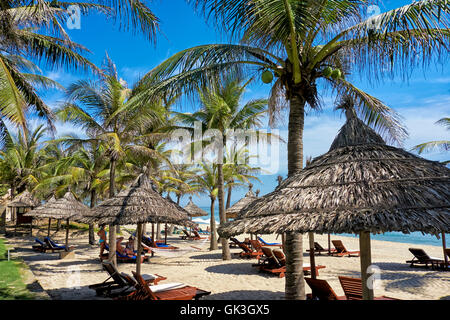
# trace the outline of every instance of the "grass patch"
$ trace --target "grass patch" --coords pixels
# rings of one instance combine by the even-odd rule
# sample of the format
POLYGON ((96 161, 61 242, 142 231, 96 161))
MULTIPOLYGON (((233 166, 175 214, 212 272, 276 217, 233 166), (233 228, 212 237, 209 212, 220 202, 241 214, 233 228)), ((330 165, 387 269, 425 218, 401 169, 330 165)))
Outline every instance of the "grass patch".
POLYGON ((4 243, 3 239, 0 239, 0 300, 30 299, 34 299, 34 295, 28 290, 22 279, 21 272, 26 267, 22 262, 14 260, 7 261, 7 250, 4 243))

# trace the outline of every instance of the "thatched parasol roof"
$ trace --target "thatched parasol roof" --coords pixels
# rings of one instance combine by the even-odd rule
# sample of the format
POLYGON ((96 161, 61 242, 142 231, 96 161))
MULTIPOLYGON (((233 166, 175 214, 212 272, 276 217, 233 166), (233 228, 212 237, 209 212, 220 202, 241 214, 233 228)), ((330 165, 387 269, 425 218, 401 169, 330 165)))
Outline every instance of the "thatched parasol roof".
POLYGON ((39 200, 35 199, 26 189, 25 191, 15 197, 7 206, 10 207, 35 207, 39 205, 40 204, 39 200))
POLYGON ((113 225, 135 224, 151 222, 158 223, 157 222, 190 225, 188 212, 174 202, 161 196, 160 194, 153 190, 150 179, 142 173, 131 186, 113 197, 104 201, 90 211, 91 212, 79 220, 85 223, 93 223, 113 225))
POLYGON ((274 191, 260 198, 243 208, 237 219, 219 228, 219 235, 226 237, 243 233, 279 233, 291 231, 296 232, 336 233, 368 231, 374 233, 396 231, 407 233, 419 231, 436 235, 443 232, 450 232, 450 170, 440 163, 424 159, 398 148, 386 145, 381 137, 357 118, 355 114, 349 113, 347 120, 327 153, 316 158, 299 173, 284 180, 274 191))
POLYGON ((77 200, 71 192, 67 192, 62 198, 56 199, 53 197, 44 204, 32 210, 25 214, 25 216, 30 216, 38 218, 70 219, 77 219, 77 218, 88 214, 90 210, 86 205, 77 200))
POLYGON ((189 201, 187 205, 184 208, 188 213, 190 217, 194 217, 207 216, 208 214, 208 213, 193 203, 192 198, 193 197, 189 197, 189 201))
POLYGON ((238 213, 245 207, 252 202, 258 198, 253 192, 252 189, 253 186, 250 183, 249 188, 249 190, 245 195, 243 198, 238 201, 232 206, 226 210, 226 215, 227 219, 233 218, 233 219, 237 217, 238 213))

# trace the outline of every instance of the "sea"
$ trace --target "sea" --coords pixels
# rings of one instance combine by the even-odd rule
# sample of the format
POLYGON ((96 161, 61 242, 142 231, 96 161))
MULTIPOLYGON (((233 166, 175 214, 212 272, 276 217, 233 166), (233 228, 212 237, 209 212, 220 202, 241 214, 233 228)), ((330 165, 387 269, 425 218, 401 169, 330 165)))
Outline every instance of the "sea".
MULTIPOLYGON (((409 234, 405 234, 400 232, 388 232, 381 234, 371 235, 371 239, 393 242, 397 242, 404 243, 420 245, 428 245, 442 247, 443 243, 441 237, 437 238, 436 236, 427 234, 423 234, 420 232, 413 232, 409 234)), ((209 213, 208 216, 201 217, 201 219, 206 221, 206 223, 210 221, 210 207, 200 207, 205 211, 209 213)), ((446 247, 450 247, 450 235, 446 235, 446 247)), ((217 224, 219 220, 218 212, 218 208, 215 208, 215 213, 217 224)), ((354 234, 342 234, 340 235, 352 237, 358 237, 354 234)))

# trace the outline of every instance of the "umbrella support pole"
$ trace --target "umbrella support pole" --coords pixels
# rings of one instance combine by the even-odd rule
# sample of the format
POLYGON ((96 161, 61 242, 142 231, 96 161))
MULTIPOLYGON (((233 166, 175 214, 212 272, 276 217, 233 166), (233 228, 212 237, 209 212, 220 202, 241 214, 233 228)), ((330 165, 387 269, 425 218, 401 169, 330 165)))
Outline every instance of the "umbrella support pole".
POLYGON ((373 300, 374 296, 373 289, 373 282, 370 282, 371 279, 369 279, 370 275, 368 272, 368 269, 371 265, 371 251, 370 236, 370 232, 366 231, 362 231, 364 232, 360 232, 359 238, 360 246, 360 255, 361 271, 361 275, 363 294, 363 300, 373 300))
POLYGON ((315 261, 314 242, 314 234, 313 232, 309 232, 309 245, 310 249, 309 253, 310 259, 311 277, 312 279, 316 279, 316 270, 315 261))
POLYGON ((66 232, 65 245, 67 252, 68 250, 68 246, 69 230, 69 219, 67 219, 66 224, 66 232))
POLYGON ((445 264, 444 265, 444 269, 447 268, 448 268, 449 263, 446 251, 446 243, 445 232, 442 233, 442 237, 443 251, 445 264))
POLYGON ((48 232, 47 236, 50 237, 51 220, 53 219, 49 218, 48 227, 48 232))
POLYGON ((142 225, 140 222, 137 226, 137 244, 138 242, 137 249, 136 270, 136 272, 139 276, 141 273, 141 264, 142 246, 142 225))

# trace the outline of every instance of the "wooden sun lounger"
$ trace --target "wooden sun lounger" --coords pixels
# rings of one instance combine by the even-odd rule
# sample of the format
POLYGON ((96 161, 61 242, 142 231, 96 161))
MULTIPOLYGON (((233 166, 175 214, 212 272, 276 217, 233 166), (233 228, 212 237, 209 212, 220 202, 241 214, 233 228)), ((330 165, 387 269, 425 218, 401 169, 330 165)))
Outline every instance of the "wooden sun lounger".
MULTIPOLYGON (((95 290, 97 296, 111 297, 118 296, 128 293, 129 289, 134 288, 135 281, 131 281, 129 276, 123 273, 119 273, 117 269, 112 263, 108 261, 109 262, 102 262, 102 266, 105 271, 109 274, 109 277, 104 281, 100 283, 88 286, 90 289, 95 290), (113 281, 107 281, 111 279, 113 281)), ((164 280, 167 278, 157 275, 147 275, 143 275, 144 281, 149 284, 150 283, 156 284, 160 281, 164 280)))
POLYGON ((33 245, 32 246, 32 250, 35 251, 44 253, 47 251, 52 251, 52 248, 45 242, 44 242, 37 238, 35 238, 35 242, 39 244, 33 245))
MULTIPOLYGON (((336 252, 336 249, 334 248, 330 248, 330 250, 323 248, 318 242, 314 242, 314 253, 318 255, 321 255, 322 253, 326 253, 328 254, 329 252, 332 253, 336 252)), ((305 251, 310 252, 310 250, 308 249, 305 251)))
POLYGON ((193 230, 193 233, 195 237, 194 240, 200 240, 209 239, 211 238, 207 235, 204 236, 200 235, 198 231, 197 230, 193 230))
POLYGON ((196 236, 195 235, 191 235, 187 230, 183 229, 182 228, 183 233, 185 234, 179 237, 183 240, 196 240, 196 236))
POLYGON ((240 242, 236 239, 234 238, 229 239, 231 240, 237 244, 243 251, 235 254, 241 256, 239 257, 252 258, 258 258, 258 259, 263 255, 262 251, 256 251, 250 248, 249 246, 242 242, 240 242))
POLYGON ((330 300, 347 300, 346 296, 338 296, 331 287, 326 280, 308 278, 304 278, 309 287, 311 288, 312 292, 311 294, 307 294, 307 299, 330 300))
POLYGON ((44 239, 44 243, 47 244, 47 245, 52 252, 59 251, 69 251, 73 249, 75 247, 71 246, 70 246, 66 249, 65 245, 60 245, 55 242, 50 238, 49 237, 45 237, 44 239))
MULTIPOLYGON (((116 250, 116 259, 118 263, 135 263, 137 260, 137 255, 132 255, 134 256, 128 255, 124 255, 120 253, 116 250)), ((102 262, 109 259, 109 255, 108 253, 104 253, 99 256, 100 257, 100 261, 102 262)), ((149 257, 145 255, 141 255, 141 263, 147 262, 149 258, 149 257)), ((105 251, 109 251, 109 247, 108 246, 103 246, 102 242, 102 245, 104 248, 105 251)))
POLYGON ((144 280, 141 275, 139 275, 132 271, 134 279, 136 280, 135 291, 128 295, 124 297, 119 297, 119 299, 130 300, 190 300, 195 299, 197 300, 202 297, 211 293, 194 287, 181 284, 170 284, 166 284, 164 289, 157 285, 153 286, 149 286, 144 280), (173 288, 169 288, 173 285, 173 288))
MULTIPOLYGON (((363 293, 362 282, 360 278, 354 278, 348 277, 340 276, 338 277, 347 300, 362 300, 363 298, 363 293)), ((374 300, 400 300, 398 299, 385 296, 380 296, 378 297, 374 297, 374 300)))
POLYGON ((159 243, 152 240, 151 238, 143 236, 142 241, 144 244, 152 248, 165 249, 174 250, 179 248, 174 246, 168 245, 164 245, 163 243, 159 243))
POLYGON ((409 248, 409 250, 414 256, 415 257, 411 260, 406 261, 406 263, 410 263, 410 267, 412 267, 419 266, 428 268, 429 264, 433 268, 435 268, 444 263, 445 263, 445 261, 441 259, 428 256, 428 255, 423 249, 417 248, 409 248))
MULTIPOLYGON (((286 269, 286 258, 284 252, 278 248, 262 247, 263 252, 267 256, 269 260, 267 264, 262 263, 258 265, 252 265, 255 266, 259 266, 261 272, 267 272, 271 273, 276 274, 281 278, 285 277, 286 269), (272 252, 273 258, 271 256, 269 250, 273 251, 272 252)), ((310 273, 311 269, 310 265, 304 264, 303 269, 304 273, 310 273)), ((319 275, 319 269, 325 268, 325 266, 320 265, 316 265, 316 275, 319 275)))
POLYGON ((336 249, 337 250, 331 253, 332 255, 343 256, 347 256, 351 257, 353 255, 360 256, 360 251, 358 251, 354 250, 350 251, 346 249, 341 240, 332 240, 332 242, 336 249))

